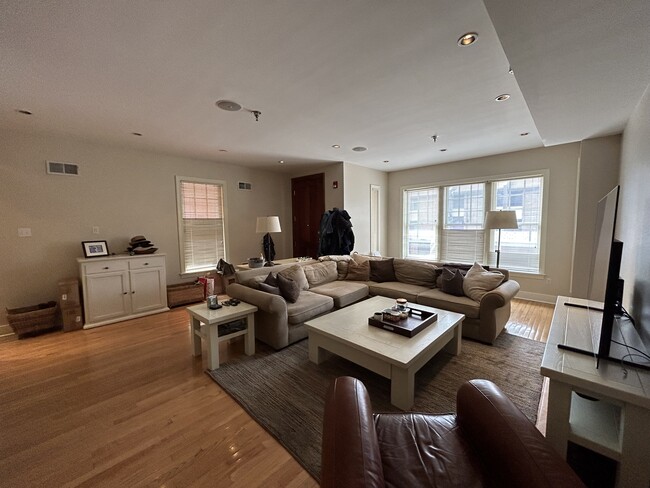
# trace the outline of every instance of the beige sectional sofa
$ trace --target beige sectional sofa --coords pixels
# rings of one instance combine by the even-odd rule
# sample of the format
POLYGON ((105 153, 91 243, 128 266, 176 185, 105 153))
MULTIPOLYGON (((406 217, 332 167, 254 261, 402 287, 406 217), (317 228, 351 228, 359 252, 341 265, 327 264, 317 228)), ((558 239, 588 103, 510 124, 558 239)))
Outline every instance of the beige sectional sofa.
POLYGON ((510 315, 510 302, 519 290, 519 283, 509 279, 509 271, 502 269, 491 269, 504 275, 503 281, 495 288, 478 295, 484 295, 476 301, 468 296, 455 296, 439 289, 442 268, 458 266, 442 263, 431 263, 395 258, 378 258, 354 255, 323 257, 323 261, 291 264, 237 271, 235 276, 236 282, 226 287, 228 295, 259 307, 255 317, 255 337, 278 350, 306 337, 307 333, 304 323, 311 319, 375 295, 406 299, 411 302, 464 314, 466 318, 463 324, 463 336, 487 343, 492 343, 504 328, 510 315), (390 281, 354 280, 352 268, 357 269, 367 261, 376 259, 391 260, 395 278, 390 281), (261 284, 271 272, 278 273, 296 282, 301 290, 294 304, 279 295, 260 290, 261 284))

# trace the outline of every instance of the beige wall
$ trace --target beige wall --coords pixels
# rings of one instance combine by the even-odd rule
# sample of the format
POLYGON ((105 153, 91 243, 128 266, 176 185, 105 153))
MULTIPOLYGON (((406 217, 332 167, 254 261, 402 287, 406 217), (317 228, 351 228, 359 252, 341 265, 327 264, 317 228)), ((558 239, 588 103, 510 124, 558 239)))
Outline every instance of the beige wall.
POLYGON ((388 227, 397 230, 388 234, 388 255, 401 257, 402 188, 410 185, 438 183, 463 180, 470 178, 488 178, 528 171, 549 170, 549 176, 545 242, 546 250, 544 276, 536 277, 527 277, 521 274, 514 274, 522 289, 520 296, 539 300, 554 301, 555 295, 568 295, 570 290, 573 242, 574 238, 577 175, 580 144, 575 143, 516 152, 457 162, 389 173, 388 178, 388 227))
POLYGON ((344 197, 345 210, 350 214, 355 238, 355 251, 366 254, 370 252, 370 185, 376 185, 380 187, 380 253, 385 256, 387 252, 387 229, 388 173, 372 169, 345 162, 344 167, 345 188, 344 197))
MULTIPOLYGON (((131 236, 142 234, 152 241, 159 250, 167 254, 167 282, 172 283, 189 280, 180 277, 175 188, 175 175, 199 177, 226 181, 227 231, 229 246, 228 260, 236 263, 261 253, 261 237, 255 233, 255 220, 258 215, 279 215, 282 222, 290 222, 291 213, 288 181, 285 175, 243 168, 233 165, 190 159, 87 142, 64 136, 31 134, 5 131, 0 134, 0 218, 3 227, 0 236, 0 324, 6 324, 5 307, 15 308, 57 298, 57 281, 78 274, 76 258, 83 256, 81 241, 99 239, 108 241, 109 251, 123 253, 131 236), (79 163, 80 177, 46 175, 45 160, 79 163), (239 180, 253 183, 253 191, 241 191, 236 188, 239 180), (16 230, 21 227, 31 227, 32 237, 19 238, 16 230), (92 233, 92 226, 98 226, 101 232, 97 235, 92 233)), ((290 256, 290 234, 284 233, 274 235, 278 259, 290 256)))
POLYGON ((616 236, 624 242, 621 276, 625 279, 623 303, 644 331, 646 344, 650 347, 650 85, 630 118, 623 135, 620 179, 621 189, 617 229, 616 236))
POLYGON ((597 205, 598 201, 618 184, 619 175, 621 144, 621 135, 585 140, 581 142, 578 175, 578 197, 576 209, 576 217, 575 239, 571 288, 571 296, 586 298, 591 264, 597 205))

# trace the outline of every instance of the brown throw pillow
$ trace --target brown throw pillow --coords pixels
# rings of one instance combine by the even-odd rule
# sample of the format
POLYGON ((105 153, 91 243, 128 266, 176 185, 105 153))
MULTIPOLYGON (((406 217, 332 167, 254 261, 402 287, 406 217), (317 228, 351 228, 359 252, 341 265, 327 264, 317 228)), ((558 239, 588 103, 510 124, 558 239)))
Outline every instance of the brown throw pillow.
POLYGON ((447 268, 444 268, 441 278, 441 291, 456 296, 464 296, 463 285, 463 276, 460 270, 457 269, 453 271, 447 268))
POLYGON ((367 261, 370 266, 369 280, 377 282, 392 282, 397 281, 394 270, 393 257, 388 259, 380 260, 373 260, 367 261))
POLYGON ((277 277, 280 294, 287 302, 294 303, 296 302, 300 294, 300 288, 297 282, 293 280, 286 278, 282 275, 278 273, 277 277))
POLYGON ((368 261, 359 264, 354 261, 350 261, 348 267, 348 272, 344 280, 361 281, 368 281, 369 279, 370 266, 368 261))
POLYGON ((259 284, 259 290, 265 292, 277 295, 281 295, 280 290, 278 286, 273 286, 263 282, 259 284))
POLYGON ((278 287, 277 277, 271 271, 263 282, 264 283, 270 286, 274 287, 278 287))

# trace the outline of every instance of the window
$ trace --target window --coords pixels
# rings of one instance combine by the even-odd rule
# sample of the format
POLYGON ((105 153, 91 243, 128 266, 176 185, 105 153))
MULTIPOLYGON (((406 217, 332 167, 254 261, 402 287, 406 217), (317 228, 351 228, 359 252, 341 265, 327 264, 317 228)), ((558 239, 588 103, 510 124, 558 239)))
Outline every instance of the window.
POLYGON ((429 188, 425 189, 405 190, 405 206, 406 212, 404 237, 405 237, 403 256, 407 257, 423 259, 436 259, 438 254, 438 221, 439 195, 438 188, 429 188))
MULTIPOLYGON (((543 177, 537 176, 535 177, 514 179, 494 182, 492 186, 492 192, 493 210, 515 210, 517 215, 518 229, 505 229, 501 231, 501 250, 500 265, 510 270, 528 272, 538 272, 540 268, 541 229, 542 221, 543 177)), ((496 249, 498 237, 498 231, 491 231, 490 248, 496 249)))
POLYGON ((374 255, 380 253, 380 186, 371 184, 370 187, 370 253, 374 255))
POLYGON ((181 265, 182 273, 195 273, 215 269, 218 260, 225 257, 224 189, 225 183, 218 181, 204 180, 181 177, 177 177, 177 201, 179 240, 181 265))
POLYGON ((417 259, 469 263, 478 262, 494 265, 496 260, 495 250, 497 245, 498 231, 485 231, 484 226, 486 210, 516 210, 519 228, 515 230, 501 230, 501 252, 500 265, 512 271, 539 273, 542 265, 541 252, 542 232, 543 192, 544 176, 536 175, 522 177, 427 187, 405 189, 403 193, 404 202, 403 257, 417 259))

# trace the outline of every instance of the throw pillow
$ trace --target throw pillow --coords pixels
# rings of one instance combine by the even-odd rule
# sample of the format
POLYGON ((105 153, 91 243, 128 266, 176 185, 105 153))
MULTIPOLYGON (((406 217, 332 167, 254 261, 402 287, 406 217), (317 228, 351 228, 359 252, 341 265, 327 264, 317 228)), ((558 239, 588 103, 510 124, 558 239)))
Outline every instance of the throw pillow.
POLYGON ((504 280, 505 276, 501 273, 497 271, 488 271, 479 264, 478 263, 474 263, 465 276, 463 283, 463 287, 465 294, 479 303, 485 294, 499 286, 504 280))
POLYGON ((444 268, 438 268, 439 271, 438 276, 436 281, 436 285, 438 288, 442 288, 442 272, 445 268, 446 269, 452 272, 459 271, 460 271, 461 275, 464 277, 470 267, 470 266, 465 264, 466 268, 459 268, 455 266, 444 265, 444 268))
POLYGON ((260 283, 259 286, 259 290, 264 292, 269 293, 276 295, 281 295, 280 290, 278 286, 273 286, 266 283, 260 283))
POLYGON ((369 280, 377 282, 392 282, 397 281, 395 274, 393 263, 394 259, 390 257, 389 259, 379 260, 369 260, 370 269, 369 280))
POLYGON ((436 280, 442 272, 442 268, 437 268, 435 265, 410 259, 404 259, 396 258, 394 261, 394 269, 397 280, 403 283, 432 287, 436 287, 436 280))
POLYGON ((292 280, 296 282, 301 290, 309 290, 309 284, 306 277, 302 265, 294 265, 290 267, 279 272, 278 276, 282 275, 286 278, 292 280))
POLYGON ((337 280, 337 265, 335 261, 330 260, 316 263, 317 264, 303 266, 303 270, 309 284, 310 288, 337 280))
POLYGON ((273 287, 277 287, 278 286, 277 279, 276 274, 275 276, 272 272, 270 273, 269 273, 265 280, 262 282, 265 284, 273 287))
POLYGON ((291 279, 285 278, 281 273, 277 276, 280 294, 287 302, 294 303, 296 302, 300 294, 301 290, 297 282, 291 279))
POLYGON ((459 269, 453 271, 448 268, 444 268, 441 278, 441 291, 456 296, 464 296, 463 285, 463 277, 459 269))
POLYGON ((369 261, 366 261, 360 264, 353 261, 348 262, 348 271, 345 280, 360 281, 369 281, 369 276, 370 268, 369 261))
POLYGON ((346 279, 347 273, 348 273, 349 261, 337 261, 337 278, 338 280, 342 280, 346 279))

